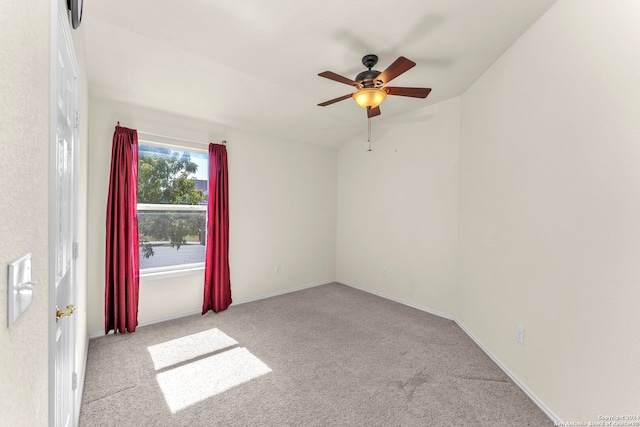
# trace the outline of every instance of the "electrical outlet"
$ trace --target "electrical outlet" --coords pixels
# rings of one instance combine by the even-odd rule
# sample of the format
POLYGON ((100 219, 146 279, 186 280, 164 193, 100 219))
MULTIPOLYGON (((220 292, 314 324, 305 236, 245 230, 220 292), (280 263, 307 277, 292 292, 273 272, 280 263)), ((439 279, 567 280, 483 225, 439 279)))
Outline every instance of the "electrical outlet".
POLYGON ((387 277, 388 275, 388 271, 386 267, 383 267, 382 270, 382 277, 387 277))
POLYGON ((281 272, 281 267, 282 266, 279 265, 275 266, 274 271, 275 274, 280 274, 281 272))
POLYGON ((516 325, 516 341, 522 345, 524 345, 525 332, 524 327, 520 325, 516 325))

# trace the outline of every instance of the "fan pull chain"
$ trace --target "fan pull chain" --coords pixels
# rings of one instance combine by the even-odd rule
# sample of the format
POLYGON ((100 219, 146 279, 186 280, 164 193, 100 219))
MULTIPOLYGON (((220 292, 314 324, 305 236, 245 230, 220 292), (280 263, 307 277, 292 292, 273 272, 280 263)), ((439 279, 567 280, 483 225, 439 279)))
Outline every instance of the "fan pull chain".
POLYGON ((368 121, 368 150, 369 152, 372 151, 371 148, 371 119, 369 116, 368 121))

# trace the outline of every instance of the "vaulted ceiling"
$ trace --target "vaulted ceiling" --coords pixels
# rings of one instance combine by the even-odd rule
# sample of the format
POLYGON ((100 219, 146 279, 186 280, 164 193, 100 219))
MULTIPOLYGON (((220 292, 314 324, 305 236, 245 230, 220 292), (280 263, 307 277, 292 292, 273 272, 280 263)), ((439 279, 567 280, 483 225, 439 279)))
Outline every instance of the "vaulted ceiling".
POLYGON ((432 91, 427 99, 388 97, 381 106, 382 115, 372 119, 377 124, 419 117, 421 108, 460 95, 522 34, 553 4, 555 0, 411 0, 404 1, 360 0, 326 0, 320 1, 286 0, 253 1, 247 0, 104 0, 85 1, 81 30, 91 95, 236 128, 277 136, 292 141, 338 147, 366 131, 366 112, 350 99, 325 107, 317 107, 318 103, 353 92, 353 87, 319 77, 318 73, 328 70, 352 79, 365 68, 361 62, 363 55, 372 53, 379 55, 378 70, 383 70, 401 55, 412 59, 417 65, 393 81, 394 86, 431 87, 432 91))

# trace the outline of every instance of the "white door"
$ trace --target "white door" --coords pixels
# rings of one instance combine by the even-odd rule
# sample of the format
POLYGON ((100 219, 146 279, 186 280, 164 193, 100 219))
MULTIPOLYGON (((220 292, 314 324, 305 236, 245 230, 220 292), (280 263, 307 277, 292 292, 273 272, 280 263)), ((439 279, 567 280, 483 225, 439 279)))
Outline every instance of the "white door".
POLYGON ((51 391, 50 407, 51 425, 58 427, 70 427, 75 425, 75 391, 76 385, 75 364, 76 340, 75 331, 76 321, 75 316, 71 316, 76 302, 75 263, 77 247, 75 242, 76 204, 76 180, 77 120, 78 89, 77 80, 78 75, 75 55, 70 36, 69 24, 66 11, 61 1, 56 1, 58 9, 52 36, 52 129, 55 133, 52 143, 51 158, 51 221, 50 225, 51 259, 51 289, 50 300, 51 312, 50 343, 51 391))

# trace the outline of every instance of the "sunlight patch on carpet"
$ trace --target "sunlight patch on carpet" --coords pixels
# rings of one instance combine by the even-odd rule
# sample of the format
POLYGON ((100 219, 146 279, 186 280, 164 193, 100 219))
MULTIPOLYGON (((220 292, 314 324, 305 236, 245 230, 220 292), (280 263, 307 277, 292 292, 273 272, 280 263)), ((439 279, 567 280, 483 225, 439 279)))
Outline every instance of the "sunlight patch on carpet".
POLYGON ((243 347, 239 347, 157 374, 157 381, 162 391, 171 412, 175 413, 192 405, 256 378, 271 372, 270 368, 259 359, 243 347))
POLYGON ((236 345, 238 342, 221 331, 216 328, 193 334, 148 347, 148 349, 154 364, 155 370, 159 370, 186 361, 236 345))

